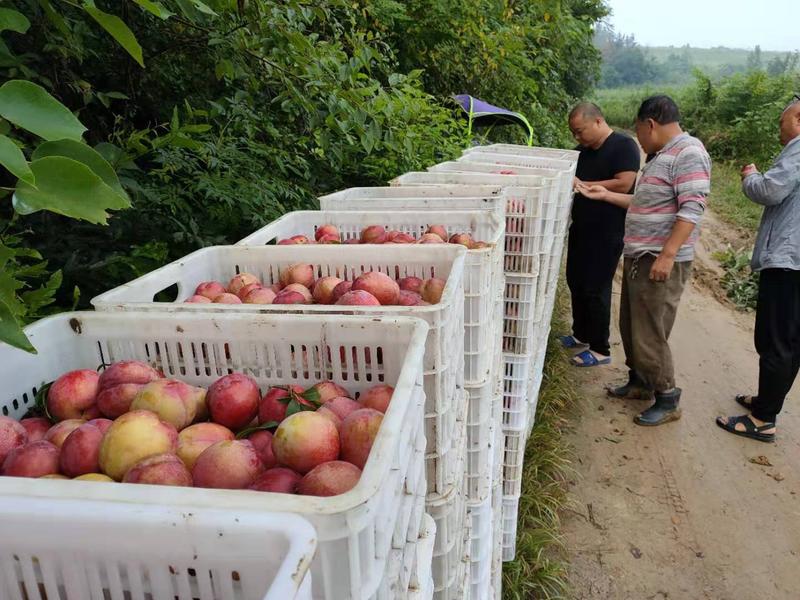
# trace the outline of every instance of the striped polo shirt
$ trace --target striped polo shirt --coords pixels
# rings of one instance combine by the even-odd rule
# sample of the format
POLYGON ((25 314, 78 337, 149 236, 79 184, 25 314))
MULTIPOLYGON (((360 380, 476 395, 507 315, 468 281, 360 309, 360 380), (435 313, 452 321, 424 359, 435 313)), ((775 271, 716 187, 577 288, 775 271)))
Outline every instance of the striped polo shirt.
POLYGON ((633 258, 648 254, 658 255, 670 236, 676 219, 693 223, 696 227, 675 258, 676 262, 692 261, 694 257, 694 246, 699 236, 699 223, 703 214, 710 188, 711 160, 701 141, 683 132, 671 140, 643 167, 626 217, 624 256, 633 258))

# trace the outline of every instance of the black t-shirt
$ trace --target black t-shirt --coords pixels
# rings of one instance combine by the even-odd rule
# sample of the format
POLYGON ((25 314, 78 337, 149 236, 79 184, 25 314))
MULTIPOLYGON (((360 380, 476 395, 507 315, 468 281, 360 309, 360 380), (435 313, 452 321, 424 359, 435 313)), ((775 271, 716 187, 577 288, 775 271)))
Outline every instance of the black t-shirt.
MULTIPOLYGON (((611 179, 618 173, 628 171, 638 172, 640 168, 640 152, 637 144, 631 137, 614 131, 597 150, 581 146, 576 148, 580 153, 577 165, 576 178, 586 182, 601 181, 611 179)), ((598 234, 615 237, 624 235, 626 209, 611 204, 607 202, 588 199, 580 194, 575 194, 572 210, 572 221, 575 228, 589 230, 598 234)), ((627 192, 633 193, 635 185, 627 192)))

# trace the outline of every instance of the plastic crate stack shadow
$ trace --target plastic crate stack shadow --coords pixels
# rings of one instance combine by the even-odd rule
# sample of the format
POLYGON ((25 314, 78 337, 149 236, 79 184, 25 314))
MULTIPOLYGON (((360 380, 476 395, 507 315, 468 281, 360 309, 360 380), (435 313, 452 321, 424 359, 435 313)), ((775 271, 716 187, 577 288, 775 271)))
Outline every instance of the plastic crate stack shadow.
POLYGON ((67 371, 133 359, 146 361, 169 377, 206 387, 222 375, 240 371, 253 377, 261 388, 290 383, 306 386, 328 378, 358 394, 380 382, 395 386, 394 395, 357 487, 337 497, 319 498, 248 491, 134 485, 0 477, 0 518, 4 538, 0 554, 0 597, 81 599, 93 597, 155 597, 244 600, 264 597, 270 585, 281 592, 275 598, 295 598, 308 589, 296 573, 310 563, 313 598, 326 600, 406 598, 415 553, 405 551, 420 538, 425 499, 423 359, 429 326, 415 318, 308 316, 163 311, 159 312, 84 312, 59 314, 25 329, 38 354, 31 355, 5 345, 0 346, 1 412, 18 419, 34 404, 37 387, 67 371), (276 520, 304 537, 294 541, 286 537, 267 513, 294 513, 312 525, 315 534, 290 514, 276 520), (352 352, 362 359, 356 363, 339 358, 352 352), (315 535, 318 543, 316 554, 307 551, 315 535), (397 556, 406 557, 401 568, 396 565, 397 556))

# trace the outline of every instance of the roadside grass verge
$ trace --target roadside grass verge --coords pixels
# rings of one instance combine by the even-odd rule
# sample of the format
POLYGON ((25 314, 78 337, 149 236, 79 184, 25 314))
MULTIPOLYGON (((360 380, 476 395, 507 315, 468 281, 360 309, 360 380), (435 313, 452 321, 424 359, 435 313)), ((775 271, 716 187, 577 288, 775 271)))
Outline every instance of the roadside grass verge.
POLYGON ((516 560, 503 565, 503 598, 507 600, 568 599, 568 566, 561 533, 560 511, 567 503, 566 477, 572 468, 572 452, 565 438, 569 415, 573 413, 579 401, 577 383, 569 370, 566 353, 555 338, 555 333, 564 329, 567 301, 563 286, 559 286, 546 359, 535 424, 527 443, 523 473, 522 495, 520 500, 516 560))
POLYGON ((753 240, 761 219, 762 207, 749 200, 741 191, 740 167, 729 162, 714 162, 712 173, 712 189, 708 204, 711 209, 724 221, 742 230, 744 240, 747 244, 751 244, 753 240))
POLYGON ((758 291, 758 276, 751 272, 749 264, 756 232, 761 218, 763 208, 745 197, 741 190, 740 167, 729 162, 716 162, 713 167, 712 176, 712 191, 709 200, 709 206, 719 218, 737 229, 739 233, 740 245, 730 247, 724 251, 715 253, 714 257, 725 271, 725 275, 721 278, 720 283, 730 300, 741 310, 751 310, 755 308, 758 291))

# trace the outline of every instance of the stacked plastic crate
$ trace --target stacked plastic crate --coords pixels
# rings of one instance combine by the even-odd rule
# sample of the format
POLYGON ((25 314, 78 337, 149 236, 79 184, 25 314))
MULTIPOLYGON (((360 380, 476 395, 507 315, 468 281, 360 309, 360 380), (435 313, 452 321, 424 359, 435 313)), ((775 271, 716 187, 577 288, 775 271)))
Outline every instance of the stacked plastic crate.
POLYGON ((262 388, 290 383, 306 386, 327 377, 358 394, 381 380, 394 387, 394 394, 358 484, 346 494, 325 498, 230 490, 0 477, 0 522, 4 538, 0 554, 0 597, 51 598, 154 597, 247 600, 254 598, 308 598, 308 577, 303 577, 309 566, 315 600, 407 598, 415 544, 419 543, 425 495, 423 361, 429 326, 417 319, 399 318, 162 312, 85 312, 59 314, 25 329, 38 354, 34 355, 0 344, 1 413, 18 419, 33 405, 38 387, 72 369, 93 368, 122 360, 145 360, 169 377, 206 387, 222 375, 240 371, 253 377, 262 388), (358 363, 338 359, 342 351, 362 358, 358 363), (398 569, 394 557, 402 557, 406 567, 398 569))
MULTIPOLYGON (((499 197, 500 188, 484 186, 481 196, 464 196, 448 186, 446 196, 443 188, 433 188, 442 197, 410 195, 428 189, 422 188, 404 192, 408 197, 398 196, 399 188, 385 188, 345 190, 319 199, 326 220, 341 228, 346 215, 350 213, 350 223, 355 225, 354 234, 366 223, 375 222, 378 214, 391 228, 406 230, 418 236, 431 224, 442 224, 449 232, 469 232, 474 239, 489 242, 490 248, 468 250, 465 271, 465 322, 464 341, 465 375, 468 406, 466 417, 466 458, 464 476, 466 502, 458 508, 467 515, 473 532, 481 532, 481 543, 476 545, 475 534, 468 541, 470 550, 480 546, 483 551, 476 556, 483 556, 489 548, 487 530, 491 524, 490 496, 492 479, 491 458, 495 445, 492 436, 496 426, 493 417, 500 404, 499 375, 500 320, 496 308, 503 289, 503 199, 499 197), (330 207, 359 212, 329 211, 330 207), (461 210, 465 208, 478 208, 482 210, 461 210), (472 511, 473 505, 483 510, 472 511)), ((441 567, 434 570, 438 598, 453 585, 454 577, 460 577, 445 560, 439 560, 441 567)), ((452 503, 446 496, 431 494, 428 505, 429 512, 438 515, 437 526, 442 537, 451 528, 441 527, 447 511, 442 511, 442 503, 449 507, 452 503)), ((435 548, 435 556, 444 558, 454 552, 449 539, 446 545, 435 548)), ((476 559, 473 555, 470 565, 460 565, 468 571, 479 571, 472 568, 476 559)), ((485 560, 485 575, 484 580, 488 580, 490 560, 485 560)))
MULTIPOLYGON (((458 420, 456 428, 459 432, 466 428, 464 482, 467 503, 482 502, 485 506, 491 490, 490 439, 491 419, 494 406, 501 401, 497 394, 498 367, 490 350, 499 344, 499 328, 494 311, 498 295, 502 289, 502 269, 504 221, 496 216, 496 211, 438 210, 377 210, 367 202, 366 210, 360 208, 365 202, 357 202, 355 210, 327 210, 328 206, 352 208, 354 203, 345 201, 339 193, 339 203, 327 198, 321 201, 322 210, 289 213, 242 240, 238 245, 261 246, 300 234, 312 239, 318 228, 327 224, 337 227, 343 241, 358 239, 365 227, 375 225, 408 234, 415 239, 420 238, 431 225, 443 226, 449 234, 467 233, 473 240, 487 243, 485 247, 467 250, 464 274, 464 377, 468 403, 465 418, 458 420)), ((434 489, 429 493, 428 504, 429 512, 438 516, 437 526, 455 517, 449 511, 459 510, 466 515, 464 504, 456 504, 455 491, 434 489)), ((443 589, 451 580, 451 572, 443 570, 444 575, 436 578, 437 587, 443 589)), ((455 544, 436 548, 441 552, 457 554, 461 551, 455 544)), ((449 529, 439 526, 438 530, 444 535, 449 529)), ((461 444, 462 440, 454 438, 451 442, 461 444)), ((486 528, 482 521, 478 526, 486 528)), ((491 521, 490 515, 483 520, 491 521)))
MULTIPOLYGON (((503 410, 495 418, 500 436, 495 445, 499 451, 492 503, 497 510, 492 510, 491 542, 483 541, 483 545, 492 547, 492 552, 473 557, 473 594, 485 593, 493 571, 498 572, 502 553, 503 533, 500 508, 506 491, 515 502, 519 497, 523 441, 516 445, 511 457, 520 469, 509 469, 509 474, 514 476, 511 482, 504 481, 503 474, 505 431, 511 426, 518 439, 524 435, 527 421, 527 379, 533 359, 533 338, 530 332, 535 315, 543 316, 544 310, 536 304, 537 284, 540 266, 551 250, 558 213, 558 198, 561 187, 560 172, 555 169, 507 169, 476 162, 449 162, 435 166, 427 173, 408 173, 392 181, 395 186, 438 185, 451 189, 494 182, 501 186, 507 233, 504 255, 505 286, 503 299, 497 299, 498 319, 503 322, 503 335, 497 358, 503 369, 503 384, 498 392, 503 398, 503 410)), ((481 532, 489 530, 478 525, 490 511, 478 503, 473 509, 473 549, 477 548, 481 532)))
MULTIPOLYGON (((505 367, 504 412, 503 418, 505 438, 503 485, 503 561, 514 560, 519 501, 526 442, 533 425, 547 342, 572 195, 572 185, 577 159, 577 152, 545 149, 511 149, 499 145, 469 150, 459 161, 475 169, 492 169, 502 174, 542 174, 544 169, 555 175, 558 185, 541 217, 530 224, 534 232, 540 232, 548 239, 538 247, 532 260, 525 256, 506 258, 506 303, 505 320, 508 336, 504 336, 505 367), (512 274, 526 270, 528 277, 512 274), (531 271, 535 270, 536 281, 531 281, 531 271), (529 269, 528 259, 532 261, 533 268, 529 269), (517 316, 524 312, 525 321, 517 316)), ((508 233, 506 238, 508 246, 513 234, 508 233)))

